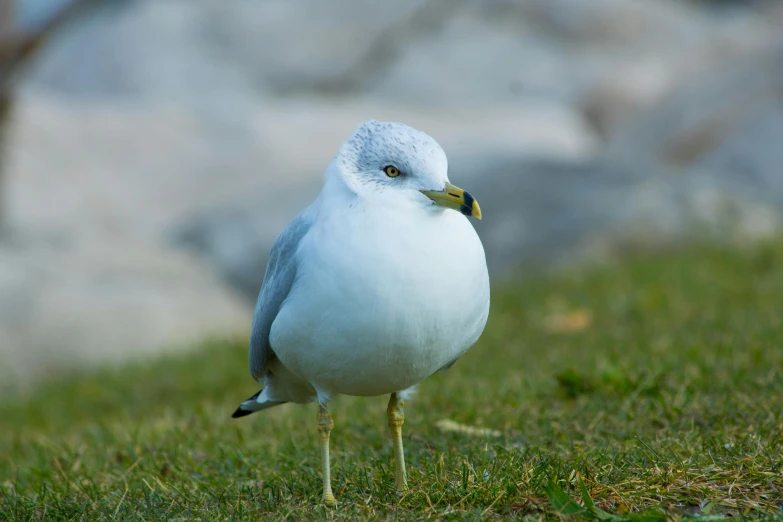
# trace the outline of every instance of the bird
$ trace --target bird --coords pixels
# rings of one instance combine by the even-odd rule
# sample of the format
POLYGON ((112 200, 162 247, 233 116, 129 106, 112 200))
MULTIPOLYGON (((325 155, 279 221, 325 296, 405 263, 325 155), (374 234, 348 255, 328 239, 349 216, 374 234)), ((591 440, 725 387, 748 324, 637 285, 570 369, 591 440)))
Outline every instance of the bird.
POLYGON ((449 368, 475 344, 485 329, 490 307, 490 287, 484 247, 469 218, 482 219, 481 207, 472 195, 449 182, 447 155, 433 137, 402 123, 370 120, 361 122, 339 148, 325 170, 320 194, 289 223, 273 243, 253 315, 248 358, 251 376, 263 388, 241 404, 231 416, 237 418, 287 403, 318 403, 316 422, 320 439, 323 481, 322 502, 332 507, 337 503, 331 487, 329 447, 333 422, 327 404, 338 395, 370 397, 390 395, 386 414, 393 444, 396 490, 408 490, 403 445, 404 404, 421 380, 449 368))

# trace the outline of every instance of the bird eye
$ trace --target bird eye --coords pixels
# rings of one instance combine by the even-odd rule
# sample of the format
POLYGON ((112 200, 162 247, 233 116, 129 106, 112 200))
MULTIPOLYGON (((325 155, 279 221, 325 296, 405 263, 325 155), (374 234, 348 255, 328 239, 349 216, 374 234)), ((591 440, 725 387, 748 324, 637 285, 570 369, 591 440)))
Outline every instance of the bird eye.
POLYGON ((390 166, 387 166, 383 169, 387 176, 394 178, 395 177, 399 176, 400 172, 397 168, 392 165, 388 165, 390 166))

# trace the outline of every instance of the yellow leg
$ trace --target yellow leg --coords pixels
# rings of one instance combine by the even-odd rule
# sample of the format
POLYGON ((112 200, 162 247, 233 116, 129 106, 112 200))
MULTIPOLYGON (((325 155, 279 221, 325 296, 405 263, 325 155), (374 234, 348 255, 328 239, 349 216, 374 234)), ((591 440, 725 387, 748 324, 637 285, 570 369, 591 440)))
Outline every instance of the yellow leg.
POLYGON ((319 408, 317 418, 318 429, 320 437, 322 457, 323 483, 323 502, 328 505, 332 506, 338 504, 332 492, 330 477, 330 462, 329 451, 330 433, 334 425, 333 421, 328 411, 324 406, 319 404, 319 408))
POLYGON ((388 424, 392 435, 394 447, 395 467, 395 478, 396 486, 399 491, 403 491, 408 490, 402 439, 402 427, 404 423, 404 401, 398 397, 396 393, 392 393, 387 409, 388 424))

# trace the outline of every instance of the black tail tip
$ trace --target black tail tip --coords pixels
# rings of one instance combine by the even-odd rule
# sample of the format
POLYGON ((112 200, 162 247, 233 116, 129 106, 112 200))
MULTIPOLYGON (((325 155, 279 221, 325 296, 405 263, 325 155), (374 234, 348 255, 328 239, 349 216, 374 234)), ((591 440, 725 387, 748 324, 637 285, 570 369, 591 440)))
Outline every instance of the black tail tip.
MULTIPOLYGON (((232 414, 232 418, 238 418, 243 417, 252 413, 259 410, 246 410, 242 408, 242 405, 240 405, 234 413, 232 414)), ((263 389, 257 392, 250 397, 241 404, 243 404, 249 403, 251 401, 255 401, 260 395, 263 391, 263 389)))
POLYGON ((234 418, 240 418, 251 414, 254 411, 243 410, 240 405, 240 407, 235 410, 231 417, 234 418))

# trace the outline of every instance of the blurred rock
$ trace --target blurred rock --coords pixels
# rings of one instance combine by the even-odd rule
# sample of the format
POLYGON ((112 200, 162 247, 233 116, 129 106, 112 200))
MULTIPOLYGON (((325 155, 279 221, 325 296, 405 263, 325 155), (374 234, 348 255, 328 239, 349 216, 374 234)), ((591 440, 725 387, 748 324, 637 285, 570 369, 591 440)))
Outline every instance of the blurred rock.
POLYGON ((626 248, 652 249, 690 239, 729 241, 765 237, 783 230, 783 197, 774 203, 758 198, 758 187, 748 180, 723 178, 703 169, 686 173, 636 161, 626 162, 610 157, 585 162, 533 161, 518 157, 480 156, 459 164, 475 171, 474 165, 483 165, 484 175, 465 181, 482 205, 485 217, 474 224, 484 243, 490 269, 496 274, 521 267, 531 268, 560 267, 612 255, 626 248))
POLYGON ((637 14, 628 25, 620 23, 629 15, 620 8, 605 12, 605 18, 616 21, 624 30, 620 35, 628 39, 627 44, 618 39, 592 49, 592 53, 604 53, 596 59, 604 64, 576 101, 588 119, 602 135, 609 137, 624 131, 617 126, 633 120, 637 114, 653 107, 663 98, 686 83, 717 71, 728 63, 746 58, 774 44, 777 37, 780 18, 758 10, 744 9, 700 9, 674 2, 610 2, 602 1, 595 4, 624 4, 625 10, 637 14))
POLYGON ((617 0, 500 0, 491 2, 465 2, 465 7, 451 16, 439 31, 423 35, 411 41, 405 53, 373 82, 371 93, 421 103, 510 103, 521 98, 556 100, 567 105, 576 103, 605 76, 618 69, 634 65, 646 69, 652 67, 657 75, 667 75, 671 49, 677 47, 679 52, 700 44, 698 37, 710 32, 700 12, 666 0, 658 2, 617 0))
POLYGON ((693 176, 695 172, 710 172, 713 183, 733 186, 737 191, 774 208, 783 208, 783 129, 783 39, 779 39, 777 43, 751 57, 731 62, 720 70, 685 84, 663 100, 625 125, 618 127, 609 144, 609 153, 615 156, 643 162, 660 162, 686 169, 685 176, 693 176))
POLYGON ((3 59, 4 52, 2 48, 4 44, 4 40, 3 36, 8 33, 13 26, 14 14, 14 5, 13 0, 0 0, 0 230, 4 226, 5 214, 5 189, 4 166, 5 138, 7 130, 7 123, 11 108, 11 96, 8 77, 9 73, 8 66, 3 59))
MULTIPOLYGON (((753 189, 756 197, 783 206, 783 138, 783 82, 780 83, 777 97, 759 101, 759 105, 749 109, 735 124, 728 135, 715 147, 695 163, 701 167, 743 184, 753 189)), ((779 65, 783 68, 783 53, 779 65)))
POLYGON ((248 332, 250 314, 245 304, 225 288, 210 268, 192 257, 156 246, 128 242, 110 237, 69 239, 53 237, 35 239, 10 238, 0 243, 0 352, 3 363, 0 373, 0 385, 25 381, 29 384, 44 376, 51 376, 98 364, 114 362, 167 350, 188 348, 213 336, 224 337, 248 332))
POLYGON ((327 83, 345 73, 378 36, 384 27, 408 16, 423 0, 407 0, 391 3, 350 0, 324 3, 317 0, 294 2, 275 0, 260 2, 193 0, 185 2, 174 0, 134 0, 126 2, 113 2, 95 11, 88 22, 63 33, 61 39, 39 63, 33 76, 36 82, 70 94, 96 96, 119 95, 137 98, 167 98, 201 103, 224 96, 249 96, 267 93, 285 93, 308 86, 327 83))
MULTIPOLYGON (((730 62, 716 72, 685 83, 662 100, 615 130, 609 142, 609 151, 615 155, 683 166, 696 164, 721 146, 732 133, 752 128, 747 119, 757 118, 779 105, 783 90, 783 39, 778 39, 777 43, 752 56, 730 62)), ((756 134, 753 151, 745 147, 746 153, 768 157, 768 150, 779 148, 783 136, 773 134, 765 136, 756 134)), ((780 166, 773 163, 766 167, 773 169, 771 175, 779 176, 780 166)), ((747 162, 755 162, 753 158, 747 158, 747 162)))
POLYGON ((15 228, 59 235, 88 233, 102 238, 105 234, 147 240, 156 237, 165 226, 202 205, 209 205, 238 191, 249 190, 258 165, 263 165, 265 148, 250 120, 212 120, 176 108, 127 105, 85 100, 80 101, 49 97, 28 89, 20 93, 14 117, 13 131, 9 137, 8 172, 9 218, 15 228))
POLYGON ((109 3, 94 12, 89 21, 62 32, 58 42, 49 48, 30 75, 30 83, 71 95, 165 100, 218 110, 253 96, 268 99, 311 93, 344 96, 364 95, 418 105, 481 106, 543 100, 582 107, 603 131, 636 109, 645 107, 686 77, 700 74, 729 58, 757 49, 778 32, 778 26, 752 10, 703 9, 676 0, 497 0, 490 2, 459 0, 407 0, 390 4, 353 0, 284 2, 137 0, 109 3), (605 100, 620 99, 627 107, 619 110, 605 100))
POLYGON ((557 105, 519 105, 510 109, 423 110, 371 100, 340 103, 314 99, 278 103, 274 108, 248 103, 241 111, 216 116, 175 106, 124 104, 53 97, 28 88, 19 98, 8 155, 10 219, 18 229, 63 233, 87 232, 153 240, 201 213, 248 198, 268 207, 261 215, 272 227, 285 224, 297 211, 276 200, 288 187, 306 188, 305 201, 318 193, 323 171, 339 146, 361 121, 371 118, 400 120, 431 133, 451 151, 466 147, 502 153, 516 151, 536 157, 584 158, 594 154, 595 139, 581 120, 557 105))
POLYGON ((22 23, 18 23, 17 6, 16 0, 0 0, 0 233, 4 225, 6 201, 4 195, 5 142, 12 110, 15 85, 20 73, 34 55, 46 42, 55 29, 70 19, 84 7, 86 0, 63 0, 49 6, 45 15, 33 20, 22 19, 22 23))

